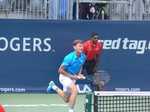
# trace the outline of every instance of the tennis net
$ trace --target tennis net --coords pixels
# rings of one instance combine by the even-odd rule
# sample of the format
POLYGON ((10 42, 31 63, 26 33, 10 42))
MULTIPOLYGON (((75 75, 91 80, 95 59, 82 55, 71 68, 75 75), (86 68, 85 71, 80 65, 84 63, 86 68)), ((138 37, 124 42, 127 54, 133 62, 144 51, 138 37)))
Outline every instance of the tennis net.
POLYGON ((150 92, 105 92, 95 91, 94 94, 94 112, 150 112, 150 92))

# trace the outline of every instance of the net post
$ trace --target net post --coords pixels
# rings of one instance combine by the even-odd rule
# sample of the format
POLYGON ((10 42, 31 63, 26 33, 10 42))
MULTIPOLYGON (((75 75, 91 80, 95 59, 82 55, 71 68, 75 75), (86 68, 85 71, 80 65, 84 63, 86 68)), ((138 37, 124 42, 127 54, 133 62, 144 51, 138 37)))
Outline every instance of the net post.
POLYGON ((84 112, 91 112, 92 102, 92 92, 90 91, 91 92, 87 92, 86 95, 85 108, 84 112))
POLYGON ((94 94, 94 112, 98 112, 98 105, 97 107, 98 100, 98 96, 94 94))

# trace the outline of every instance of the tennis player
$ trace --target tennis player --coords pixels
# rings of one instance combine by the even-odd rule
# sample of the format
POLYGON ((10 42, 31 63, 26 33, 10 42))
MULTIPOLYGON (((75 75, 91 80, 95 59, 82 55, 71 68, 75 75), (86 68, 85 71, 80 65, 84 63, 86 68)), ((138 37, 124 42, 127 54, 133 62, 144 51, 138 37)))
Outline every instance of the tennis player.
MULTIPOLYGON (((83 70, 86 69, 88 75, 92 75, 94 73, 98 71, 98 64, 100 59, 100 55, 102 51, 102 45, 99 41, 98 43, 99 36, 98 33, 92 33, 91 38, 91 39, 85 42, 84 45, 84 49, 82 53, 86 55, 86 57, 87 57, 85 62, 83 66, 83 70)), ((102 88, 100 85, 99 87, 100 91, 102 88)))
POLYGON ((86 59, 86 56, 82 53, 84 44, 85 43, 81 40, 75 40, 73 43, 73 45, 74 51, 67 55, 64 59, 58 71, 60 73, 59 78, 60 83, 63 85, 63 90, 62 90, 58 87, 57 87, 53 81, 50 82, 48 88, 47 87, 47 92, 50 92, 51 90, 52 89, 56 91, 62 98, 65 102, 69 102, 69 112, 73 112, 77 94, 78 94, 78 90, 76 86, 75 85, 76 80, 81 79, 85 79, 83 75, 81 74, 82 70, 82 67, 86 59))

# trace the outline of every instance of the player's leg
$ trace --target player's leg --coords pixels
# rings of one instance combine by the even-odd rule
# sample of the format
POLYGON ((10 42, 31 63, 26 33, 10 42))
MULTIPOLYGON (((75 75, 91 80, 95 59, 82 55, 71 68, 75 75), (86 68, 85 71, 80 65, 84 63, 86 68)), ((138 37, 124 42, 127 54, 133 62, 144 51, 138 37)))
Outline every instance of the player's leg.
MULTIPOLYGON (((51 80, 47 89, 47 92, 49 92, 49 94, 52 89, 57 92, 62 99, 66 102, 69 102, 69 100, 71 93, 69 92, 65 92, 57 86, 56 87, 55 83, 52 81, 51 80)), ((67 90, 67 89, 66 88, 66 90, 67 90)))
POLYGON ((74 83, 70 83, 66 89, 63 89, 63 93, 61 89, 57 89, 57 93, 63 98, 65 102, 71 102, 70 104, 70 107, 73 107, 74 105, 74 103, 71 103, 76 101, 74 100, 74 98, 75 100, 78 93, 78 90, 75 84, 74 83), (72 97, 73 97, 73 98, 72 99, 72 97), (70 101, 70 99, 71 99, 71 100, 70 101))
POLYGON ((61 90, 62 89, 57 89, 56 91, 67 104, 69 101, 69 100, 71 93, 67 93, 61 90))
POLYGON ((61 89, 57 87, 53 81, 50 82, 48 88, 47 87, 47 92, 50 92, 51 89, 55 90, 62 98, 65 102, 69 102, 69 107, 70 105, 69 112, 73 112, 73 109, 75 102, 78 91, 76 86, 75 85, 75 80, 65 76, 61 74, 60 74, 59 78, 60 82, 63 86, 63 92, 61 89))
POLYGON ((74 108, 75 100, 76 100, 76 96, 78 92, 77 87, 75 85, 76 80, 75 82, 75 80, 60 74, 60 75, 59 79, 61 84, 63 85, 64 97, 64 101, 69 102, 69 112, 73 112, 74 108))
POLYGON ((73 112, 76 99, 76 97, 78 93, 77 87, 76 87, 74 83, 68 83, 70 84, 66 87, 67 86, 63 87, 63 91, 60 89, 58 89, 56 90, 58 94, 62 97, 65 102, 69 102, 69 112, 73 112))
MULTIPOLYGON (((57 86, 56 87, 55 83, 52 81, 51 80, 47 89, 47 92, 49 92, 49 94, 52 89, 57 92, 62 99, 66 102, 69 102, 69 97, 70 99, 71 92, 65 92, 57 86)), ((66 90, 67 90, 67 89, 66 88, 66 90)))
POLYGON ((75 104, 77 93, 78 95, 78 90, 74 83, 70 83, 68 86, 68 88, 71 92, 70 99, 69 103, 71 104, 69 104, 70 108, 73 108, 75 104))

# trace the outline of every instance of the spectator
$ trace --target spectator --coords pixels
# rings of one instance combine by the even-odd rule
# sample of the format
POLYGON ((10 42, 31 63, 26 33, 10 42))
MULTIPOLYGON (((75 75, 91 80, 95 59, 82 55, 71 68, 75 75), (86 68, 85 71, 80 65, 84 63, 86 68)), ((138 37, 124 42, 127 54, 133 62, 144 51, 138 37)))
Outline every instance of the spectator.
MULTIPOLYGON (((51 19, 57 19, 55 18, 60 19, 67 19, 68 5, 68 1, 70 0, 56 0, 58 1, 54 0, 51 0, 51 7, 50 11, 52 14, 51 15, 51 19), (56 15, 57 13, 58 10, 58 15, 56 15)), ((72 6, 73 8, 73 3, 77 0, 72 0, 72 6)))
POLYGON ((89 3, 80 3, 79 6, 79 19, 92 19, 93 14, 95 11, 94 6, 93 8, 93 4, 89 3))

